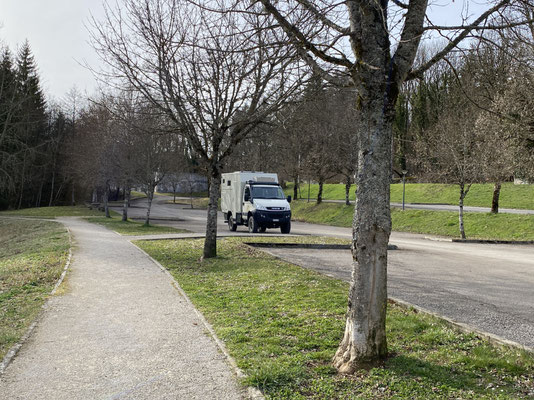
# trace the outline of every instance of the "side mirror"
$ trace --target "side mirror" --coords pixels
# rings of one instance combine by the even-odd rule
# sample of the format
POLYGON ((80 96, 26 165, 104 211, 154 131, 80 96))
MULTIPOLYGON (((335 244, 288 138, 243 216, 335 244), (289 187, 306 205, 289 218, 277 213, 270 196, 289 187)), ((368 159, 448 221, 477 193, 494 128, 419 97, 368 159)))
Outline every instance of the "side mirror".
POLYGON ((250 200, 250 195, 246 194, 244 196, 244 200, 245 202, 250 200))
POLYGON ((291 195, 288 195, 287 198, 287 202, 290 203, 291 203, 292 199, 291 195))

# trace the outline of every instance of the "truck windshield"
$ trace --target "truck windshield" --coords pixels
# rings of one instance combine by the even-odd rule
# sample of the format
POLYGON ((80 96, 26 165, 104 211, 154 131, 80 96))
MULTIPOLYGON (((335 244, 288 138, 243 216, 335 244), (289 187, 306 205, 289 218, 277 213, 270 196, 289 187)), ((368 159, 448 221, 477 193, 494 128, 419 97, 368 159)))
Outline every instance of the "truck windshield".
POLYGON ((278 186, 253 186, 252 189, 252 197, 260 199, 285 199, 284 191, 278 186))

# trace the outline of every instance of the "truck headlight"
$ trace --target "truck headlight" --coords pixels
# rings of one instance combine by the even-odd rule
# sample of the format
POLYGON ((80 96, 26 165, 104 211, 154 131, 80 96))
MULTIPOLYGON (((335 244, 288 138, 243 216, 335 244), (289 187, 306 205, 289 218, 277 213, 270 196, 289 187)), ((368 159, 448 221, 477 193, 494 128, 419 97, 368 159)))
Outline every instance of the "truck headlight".
POLYGON ((256 210, 262 210, 262 211, 266 210, 266 207, 264 205, 260 204, 256 204, 256 206, 255 204, 256 210))

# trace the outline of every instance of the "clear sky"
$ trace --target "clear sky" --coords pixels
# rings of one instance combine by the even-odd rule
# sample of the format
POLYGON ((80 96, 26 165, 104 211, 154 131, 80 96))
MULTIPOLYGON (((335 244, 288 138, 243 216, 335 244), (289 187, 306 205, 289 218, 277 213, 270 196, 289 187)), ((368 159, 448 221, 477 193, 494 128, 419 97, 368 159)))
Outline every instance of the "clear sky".
MULTIPOLYGON (((88 43, 89 35, 85 26, 92 13, 98 20, 102 15, 102 0, 0 0, 0 41, 7 45, 13 52, 17 51, 18 46, 28 39, 38 65, 43 88, 47 95, 59 100, 74 86, 83 92, 91 94, 96 90, 96 83, 90 71, 80 65, 86 63, 97 68, 100 62, 88 43)), ((460 14, 478 14, 486 1, 450 0, 433 0, 430 7, 431 17, 436 24, 457 24, 461 22, 460 14)))
POLYGON ((0 40, 14 52, 27 38, 29 42, 37 63, 44 91, 48 95, 59 100, 75 85, 83 92, 87 90, 89 94, 95 90, 96 84, 91 73, 80 64, 87 62, 91 65, 98 65, 98 59, 88 43, 88 33, 85 27, 92 12, 96 17, 102 14, 101 0, 0 0, 0 40))

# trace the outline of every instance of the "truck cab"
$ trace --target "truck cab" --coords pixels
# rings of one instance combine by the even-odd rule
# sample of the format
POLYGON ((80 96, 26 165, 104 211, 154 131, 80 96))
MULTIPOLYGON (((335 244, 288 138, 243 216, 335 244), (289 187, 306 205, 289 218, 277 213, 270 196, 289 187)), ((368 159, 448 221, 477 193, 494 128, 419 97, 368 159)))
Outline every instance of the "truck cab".
POLYGON ((245 187, 243 201, 243 215, 247 215, 247 224, 250 232, 264 232, 268 228, 280 228, 282 233, 290 233, 290 227, 291 213, 289 203, 291 199, 286 197, 281 187, 276 183, 248 181, 245 187))

